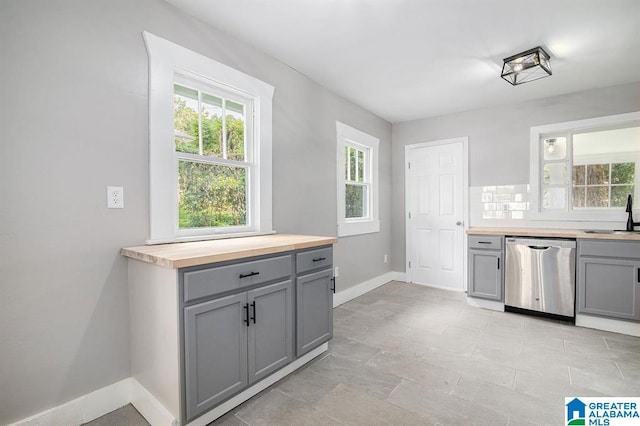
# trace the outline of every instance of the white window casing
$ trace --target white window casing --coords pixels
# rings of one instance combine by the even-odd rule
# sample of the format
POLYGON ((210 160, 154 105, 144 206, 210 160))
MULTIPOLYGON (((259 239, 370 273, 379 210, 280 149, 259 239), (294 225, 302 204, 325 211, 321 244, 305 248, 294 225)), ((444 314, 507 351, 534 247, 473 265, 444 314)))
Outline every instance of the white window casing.
POLYGON ((274 87, 262 81, 209 58, 147 32, 142 32, 149 56, 149 175, 150 223, 148 244, 208 239, 212 238, 263 234, 272 233, 272 102, 274 87), (252 100, 253 108, 253 126, 249 131, 253 137, 253 144, 247 148, 252 166, 249 181, 250 193, 247 200, 250 210, 246 213, 250 220, 250 225, 236 229, 227 227, 222 229, 210 228, 184 230, 178 229, 177 172, 177 163, 174 143, 173 86, 177 76, 192 78, 252 100))
POLYGON ((337 140, 337 232, 339 237, 380 232, 378 185, 379 187, 378 164, 379 139, 336 120, 337 140), (368 189, 368 196, 366 210, 366 217, 360 218, 346 218, 345 197, 345 187, 346 183, 345 174, 345 149, 348 145, 360 150, 366 150, 367 164, 365 168, 367 172, 365 179, 368 189))

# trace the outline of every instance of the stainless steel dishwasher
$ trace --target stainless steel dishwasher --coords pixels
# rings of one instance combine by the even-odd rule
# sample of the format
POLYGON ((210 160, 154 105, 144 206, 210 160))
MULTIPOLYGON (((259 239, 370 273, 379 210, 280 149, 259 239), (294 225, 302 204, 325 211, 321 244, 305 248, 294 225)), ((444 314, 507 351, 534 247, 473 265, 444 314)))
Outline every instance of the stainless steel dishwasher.
POLYGON ((512 307, 574 318, 575 294, 575 256, 576 244, 574 240, 525 238, 506 238, 505 292, 505 306, 512 307))

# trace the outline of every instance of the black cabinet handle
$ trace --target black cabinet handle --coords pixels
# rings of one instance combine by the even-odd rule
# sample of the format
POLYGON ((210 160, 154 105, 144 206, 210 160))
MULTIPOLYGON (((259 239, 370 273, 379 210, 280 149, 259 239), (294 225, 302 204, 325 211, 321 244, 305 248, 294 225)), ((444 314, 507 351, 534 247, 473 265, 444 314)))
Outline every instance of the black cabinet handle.
POLYGON ((335 286, 336 281, 335 277, 331 277, 332 285, 331 289, 334 294, 335 294, 336 290, 336 284, 335 286))
POLYGON ((312 260, 313 262, 317 262, 321 261, 326 260, 326 257, 320 257, 316 258, 313 258, 312 260))
POLYGON ((259 275, 259 272, 250 272, 252 273, 244 274, 240 274, 239 277, 240 279, 257 275, 259 275))
POLYGON ((637 282, 640 283, 640 268, 638 268, 637 271, 637 282))
POLYGON ((254 324, 256 323, 256 303, 254 300, 251 304, 253 312, 253 316, 250 318, 252 319, 254 324))
POLYGON ((500 258, 497 258, 497 268, 499 271, 500 267, 500 258))
POLYGON ((248 327, 250 326, 249 317, 249 305, 247 302, 244 306, 245 314, 246 314, 246 318, 247 319, 243 320, 246 324, 247 328, 248 327))
POLYGON ((488 241, 478 241, 479 244, 492 244, 492 242, 488 241))

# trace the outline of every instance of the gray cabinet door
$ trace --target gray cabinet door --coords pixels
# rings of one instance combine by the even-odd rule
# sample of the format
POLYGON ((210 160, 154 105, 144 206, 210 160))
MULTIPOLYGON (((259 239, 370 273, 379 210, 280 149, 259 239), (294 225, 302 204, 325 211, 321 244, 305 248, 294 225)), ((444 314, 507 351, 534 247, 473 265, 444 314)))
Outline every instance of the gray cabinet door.
POLYGON ((293 287, 292 280, 266 286, 248 292, 248 300, 251 323, 248 329, 248 352, 249 384, 256 382, 289 363, 293 360, 293 312, 294 308, 293 301, 293 287))
POLYGON ((247 293, 241 293, 188 307, 184 309, 185 345, 185 365, 186 405, 187 419, 192 419, 199 414, 205 412, 230 396, 238 392, 248 384, 247 363, 247 336, 246 313, 247 293))
POLYGON ((640 320, 640 261, 620 259, 588 257, 580 257, 578 267, 578 312, 630 320, 640 320))
POLYGON ((298 277, 296 281, 296 353, 298 357, 306 353, 332 338, 333 304, 332 281, 332 269, 322 271, 298 277))
POLYGON ((469 296, 499 301, 503 301, 503 275, 502 271, 503 265, 502 251, 469 249, 469 287, 468 292, 469 296))

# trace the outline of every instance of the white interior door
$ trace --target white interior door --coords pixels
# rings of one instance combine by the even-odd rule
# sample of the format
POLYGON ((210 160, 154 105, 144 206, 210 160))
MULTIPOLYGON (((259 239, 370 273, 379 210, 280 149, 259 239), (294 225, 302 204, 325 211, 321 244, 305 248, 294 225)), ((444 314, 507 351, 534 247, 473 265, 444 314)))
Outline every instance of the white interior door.
POLYGON ((406 147, 406 156, 407 260, 408 279, 412 282, 459 290, 465 290, 464 270, 465 266, 465 241, 464 234, 466 182, 466 137, 406 147))

